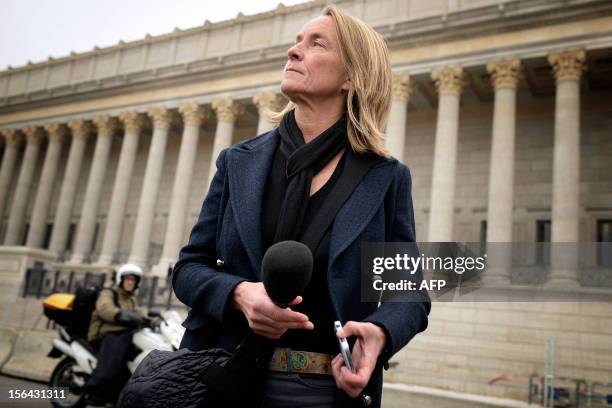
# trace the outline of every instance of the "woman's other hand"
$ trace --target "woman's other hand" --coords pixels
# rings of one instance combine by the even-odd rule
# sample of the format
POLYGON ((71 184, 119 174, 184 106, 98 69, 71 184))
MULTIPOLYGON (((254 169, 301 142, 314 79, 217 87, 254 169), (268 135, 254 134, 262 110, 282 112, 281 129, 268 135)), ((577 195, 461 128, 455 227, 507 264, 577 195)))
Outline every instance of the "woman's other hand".
POLYGON ((344 365, 343 355, 339 354, 332 360, 332 372, 338 387, 346 392, 351 398, 357 398, 368 383, 376 365, 378 357, 384 348, 386 341, 386 336, 382 328, 371 323, 366 323, 350 321, 344 325, 343 329, 336 333, 337 337, 346 337, 357 336, 351 355, 353 364, 355 368, 355 372, 351 372, 349 368, 344 365))
MULTIPOLYGON (((289 307, 284 309, 275 305, 269 297, 262 282, 241 282, 234 289, 230 307, 241 311, 247 319, 250 328, 257 334, 273 339, 278 339, 289 329, 306 329, 310 330, 314 328, 313 324, 306 315, 298 312, 292 311, 289 307)), ((302 296, 297 296, 288 306, 296 305, 302 302, 302 296)))

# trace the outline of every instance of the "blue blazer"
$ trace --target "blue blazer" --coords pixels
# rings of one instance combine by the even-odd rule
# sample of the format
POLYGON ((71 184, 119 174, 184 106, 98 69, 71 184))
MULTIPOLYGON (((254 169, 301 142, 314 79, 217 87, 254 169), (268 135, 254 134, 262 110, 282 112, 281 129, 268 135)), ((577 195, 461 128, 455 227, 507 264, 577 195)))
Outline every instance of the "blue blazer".
MULTIPOLYGON (((192 308, 183 324, 186 330, 181 346, 194 350, 210 347, 222 347, 232 352, 243 338, 246 330, 245 319, 228 306, 228 302, 235 286, 242 281, 261 281, 260 268, 263 255, 261 233, 261 212, 264 190, 275 149, 280 138, 278 129, 262 134, 221 151, 216 162, 217 169, 188 243, 181 251, 172 276, 173 286, 177 298, 192 308)), ((382 367, 386 366, 389 358, 403 347, 418 333, 426 329, 430 302, 412 303, 389 302, 380 304, 361 302, 360 241, 415 242, 415 234, 410 173, 407 167, 394 158, 388 158, 369 170, 336 215, 331 230, 327 282, 334 311, 339 321, 368 321, 383 327, 387 336, 387 345, 370 380, 367 390, 374 399, 374 406, 379 406, 382 386, 382 367)), ((355 154, 348 147, 346 165, 355 154)))

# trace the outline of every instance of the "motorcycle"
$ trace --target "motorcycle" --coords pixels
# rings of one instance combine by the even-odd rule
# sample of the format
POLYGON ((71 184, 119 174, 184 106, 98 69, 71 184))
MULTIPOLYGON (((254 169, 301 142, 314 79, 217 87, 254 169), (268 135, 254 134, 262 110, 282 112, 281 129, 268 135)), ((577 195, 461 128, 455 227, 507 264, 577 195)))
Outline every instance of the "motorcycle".
MULTIPOLYGON (((61 298, 62 294, 55 294, 43 301, 45 315, 55 322, 59 334, 59 338, 54 339, 48 357, 57 358, 63 357, 56 366, 52 373, 49 383, 51 389, 65 392, 52 393, 54 398, 49 401, 54 407, 75 408, 85 407, 87 403, 83 388, 97 364, 96 352, 92 346, 81 337, 71 335, 67 328, 68 316, 70 312, 68 305, 70 297, 61 298), (57 306, 63 302, 64 305, 57 306)), ((185 330, 181 325, 182 319, 174 309, 161 312, 151 309, 148 314, 150 319, 146 319, 143 324, 134 329, 132 340, 135 351, 127 362, 127 367, 132 374, 144 358, 153 350, 173 351, 178 349, 185 330)))

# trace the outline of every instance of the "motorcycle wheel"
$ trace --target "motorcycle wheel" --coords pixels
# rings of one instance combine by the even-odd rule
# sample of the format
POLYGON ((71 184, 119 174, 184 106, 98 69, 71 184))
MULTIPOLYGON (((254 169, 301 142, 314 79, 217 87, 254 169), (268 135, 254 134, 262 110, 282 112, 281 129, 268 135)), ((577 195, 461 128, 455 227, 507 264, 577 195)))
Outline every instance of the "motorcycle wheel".
POLYGON ((66 357, 60 361, 52 373, 49 385, 52 389, 62 388, 66 388, 65 398, 59 398, 50 400, 52 406, 58 408, 81 408, 87 405, 84 394, 74 392, 76 386, 73 381, 75 368, 79 369, 78 365, 75 360, 69 357, 66 357))

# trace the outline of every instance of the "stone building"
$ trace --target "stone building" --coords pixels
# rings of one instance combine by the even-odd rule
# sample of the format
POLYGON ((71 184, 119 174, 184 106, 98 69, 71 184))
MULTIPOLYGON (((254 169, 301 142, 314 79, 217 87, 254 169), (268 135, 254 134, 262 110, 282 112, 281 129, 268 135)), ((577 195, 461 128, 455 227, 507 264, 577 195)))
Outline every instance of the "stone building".
MULTIPOLYGON (((139 263, 151 274, 164 275, 183 245, 199 213, 220 150, 272 128, 261 111, 283 106, 279 85, 288 47, 304 22, 318 15, 324 3, 316 1, 249 16, 239 14, 235 19, 119 44, 0 72, 0 270, 5 286, 20 287, 25 269, 37 261, 59 270, 107 270, 124 261, 139 263)), ((394 72, 392 111, 386 131, 388 149, 411 168, 418 241, 559 242, 612 241, 612 3, 604 0, 371 0, 339 0, 341 9, 370 23, 387 39, 394 72)), ((558 339, 558 368, 563 376, 612 382, 612 308, 609 303, 562 303, 434 304, 429 328, 396 357, 397 367, 390 371, 387 380, 480 395, 526 399, 528 375, 543 371, 545 338, 558 339), (508 379, 488 384, 501 375, 508 379)), ((577 274, 553 270, 550 280, 561 287, 584 287, 577 274)))

